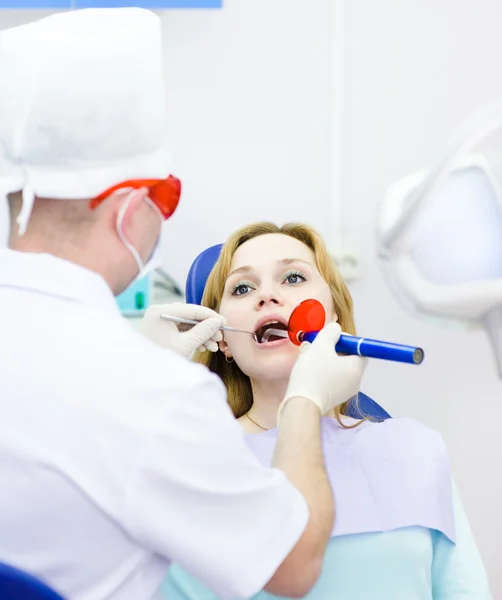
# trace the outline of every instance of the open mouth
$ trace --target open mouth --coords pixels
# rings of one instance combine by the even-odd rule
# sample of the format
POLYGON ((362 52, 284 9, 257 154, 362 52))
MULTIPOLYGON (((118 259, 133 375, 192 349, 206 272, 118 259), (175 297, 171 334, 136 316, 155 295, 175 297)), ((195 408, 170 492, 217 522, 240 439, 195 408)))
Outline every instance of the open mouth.
POLYGON ((266 323, 257 329, 255 332, 256 339, 259 344, 264 344, 275 341, 282 340, 288 337, 287 325, 281 322, 277 321, 272 321, 267 323, 266 323))

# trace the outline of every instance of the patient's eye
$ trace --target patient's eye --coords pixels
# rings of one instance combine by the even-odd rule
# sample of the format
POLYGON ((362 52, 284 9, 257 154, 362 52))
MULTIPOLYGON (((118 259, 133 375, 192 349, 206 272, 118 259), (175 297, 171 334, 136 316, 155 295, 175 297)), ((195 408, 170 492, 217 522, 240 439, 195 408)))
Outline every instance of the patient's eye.
POLYGON ((231 295, 235 296, 239 296, 246 295, 250 290, 254 289, 250 283, 241 281, 232 286, 231 293, 231 295))
POLYGON ((302 273, 299 271, 291 271, 286 274, 284 278, 283 283, 287 283, 291 285, 294 285, 302 282, 307 281, 307 277, 302 273))

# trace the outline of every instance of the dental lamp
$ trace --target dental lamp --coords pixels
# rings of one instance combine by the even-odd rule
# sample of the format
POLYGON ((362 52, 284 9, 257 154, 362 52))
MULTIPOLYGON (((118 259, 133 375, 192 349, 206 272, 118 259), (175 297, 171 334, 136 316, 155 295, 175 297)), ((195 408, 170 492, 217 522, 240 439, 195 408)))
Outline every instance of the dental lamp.
POLYGON ((378 254, 385 279, 396 298, 412 312, 440 324, 456 324, 466 329, 484 327, 489 335, 495 356, 498 375, 502 379, 502 106, 498 106, 477 116, 457 137, 442 161, 434 169, 417 172, 394 184, 389 188, 380 207, 378 222, 378 254))

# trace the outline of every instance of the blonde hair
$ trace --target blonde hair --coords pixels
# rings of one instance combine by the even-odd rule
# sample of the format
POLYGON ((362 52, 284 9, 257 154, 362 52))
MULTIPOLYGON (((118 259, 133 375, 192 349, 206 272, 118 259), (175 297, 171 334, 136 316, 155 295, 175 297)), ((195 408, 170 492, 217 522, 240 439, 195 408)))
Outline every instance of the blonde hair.
MULTIPOLYGON (((202 305, 218 311, 233 258, 237 249, 246 242, 259 236, 267 234, 283 234, 296 239, 304 244, 314 253, 317 269, 330 288, 334 306, 342 331, 354 335, 356 332, 353 315, 353 303, 350 293, 326 247, 321 235, 313 228, 304 224, 292 223, 286 224, 281 227, 269 222, 259 222, 241 228, 231 235, 224 245, 219 257, 208 278, 202 300, 202 305)), ((240 417, 250 410, 253 403, 252 387, 249 377, 243 373, 235 362, 227 363, 222 351, 197 353, 194 360, 206 366, 221 378, 226 387, 228 402, 236 418, 240 417)), ((348 403, 344 403, 335 409, 335 415, 341 425, 340 416, 344 414, 348 403)))

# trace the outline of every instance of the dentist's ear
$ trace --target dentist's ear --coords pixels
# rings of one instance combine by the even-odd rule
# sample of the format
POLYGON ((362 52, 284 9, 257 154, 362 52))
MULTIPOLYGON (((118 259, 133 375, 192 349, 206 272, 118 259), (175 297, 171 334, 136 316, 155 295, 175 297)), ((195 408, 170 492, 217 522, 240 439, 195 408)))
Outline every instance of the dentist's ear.
POLYGON ((109 197, 114 200, 114 222, 119 224, 120 228, 127 234, 129 229, 131 226, 134 215, 148 197, 148 188, 138 188, 140 189, 126 190, 119 190, 109 197))

